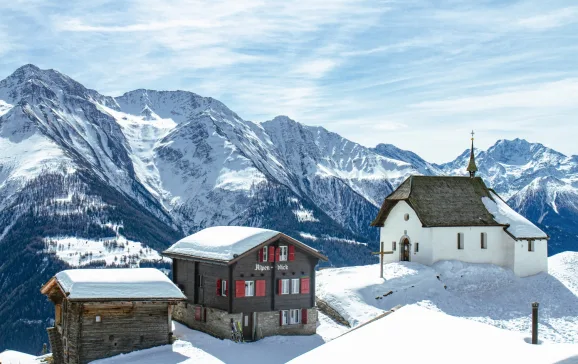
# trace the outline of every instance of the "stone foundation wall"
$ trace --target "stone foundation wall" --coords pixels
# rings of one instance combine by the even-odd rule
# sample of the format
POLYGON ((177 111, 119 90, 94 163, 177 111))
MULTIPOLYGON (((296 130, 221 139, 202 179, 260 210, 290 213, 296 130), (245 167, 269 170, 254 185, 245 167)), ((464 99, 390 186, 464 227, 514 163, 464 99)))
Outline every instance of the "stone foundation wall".
POLYGON ((176 305, 173 310, 173 319, 193 329, 204 332, 216 337, 230 340, 232 332, 230 322, 232 318, 236 322, 242 320, 242 314, 230 314, 222 310, 211 308, 205 308, 206 316, 206 322, 199 321, 195 320, 195 307, 199 306, 182 302, 176 305))
POLYGON ((317 321, 317 308, 313 308, 307 309, 307 324, 286 325, 282 326, 280 324, 280 311, 262 312, 257 313, 256 339, 258 339, 269 336, 280 335, 312 335, 316 333, 317 321))
MULTIPOLYGON (((236 322, 241 322, 242 318, 242 314, 230 314, 222 310, 211 308, 205 308, 206 312, 206 322, 195 320, 195 307, 199 306, 182 302, 176 305, 173 310, 173 319, 187 326, 192 329, 204 332, 216 337, 224 339, 230 339, 232 334, 230 322, 232 318, 236 322)), ((274 335, 312 335, 316 333, 317 321, 317 307, 307 309, 308 320, 308 324, 287 325, 283 326, 279 325, 280 320, 278 311, 264 312, 255 313, 255 322, 254 326, 255 332, 255 340, 274 335)))

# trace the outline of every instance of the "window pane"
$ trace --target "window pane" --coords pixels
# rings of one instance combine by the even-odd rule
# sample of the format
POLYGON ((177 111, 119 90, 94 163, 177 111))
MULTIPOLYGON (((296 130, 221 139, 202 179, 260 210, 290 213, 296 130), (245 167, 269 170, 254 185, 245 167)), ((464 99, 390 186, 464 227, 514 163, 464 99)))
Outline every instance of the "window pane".
POLYGON ((245 281, 245 296, 254 296, 254 281, 245 281))
POLYGON ((292 279, 291 286, 291 290, 292 294, 299 294, 300 290, 300 279, 292 279))
POLYGON ((288 279, 284 279, 281 281, 282 287, 282 294, 289 294, 289 281, 288 279))
POLYGON ((279 260, 282 261, 287 261, 288 251, 288 247, 286 246, 280 246, 280 255, 279 260))

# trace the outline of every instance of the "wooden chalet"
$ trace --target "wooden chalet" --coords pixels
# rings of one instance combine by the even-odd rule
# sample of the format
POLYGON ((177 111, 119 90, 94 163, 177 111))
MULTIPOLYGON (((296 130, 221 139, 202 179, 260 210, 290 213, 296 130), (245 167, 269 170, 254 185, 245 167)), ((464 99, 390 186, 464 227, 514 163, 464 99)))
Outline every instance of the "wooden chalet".
POLYGON ((49 280, 41 289, 41 293, 47 296, 55 305, 54 327, 48 328, 49 338, 55 364, 79 364, 124 353, 170 343, 172 335, 171 310, 174 305, 186 298, 181 291, 161 271, 151 268, 137 269, 79 269, 62 271, 49 280))
POLYGON ((271 230, 246 227, 230 226, 208 228, 181 240, 162 253, 173 259, 173 281, 186 294, 186 301, 176 305, 173 315, 174 319, 194 328, 222 338, 230 338, 235 331, 242 333, 243 340, 249 341, 272 335, 284 335, 315 334, 318 314, 315 305, 315 268, 319 261, 328 259, 316 250, 282 233, 271 230))

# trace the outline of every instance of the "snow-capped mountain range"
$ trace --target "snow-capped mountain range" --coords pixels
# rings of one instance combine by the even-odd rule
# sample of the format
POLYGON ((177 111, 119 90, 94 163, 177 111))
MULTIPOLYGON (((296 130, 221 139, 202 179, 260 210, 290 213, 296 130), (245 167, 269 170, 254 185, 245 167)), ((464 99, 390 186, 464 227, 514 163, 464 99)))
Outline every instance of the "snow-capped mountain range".
MULTIPOLYGON (((0 251, 5 258, 0 263, 0 344, 31 352, 41 348, 48 306, 37 292, 39 285, 65 266, 144 265, 166 266, 157 253, 183 236, 208 226, 233 224, 257 226, 280 230, 323 251, 335 266, 367 264, 374 261, 369 252, 378 246, 378 230, 369 226, 385 196, 411 174, 465 174, 469 149, 452 162, 441 165, 429 163, 416 154, 385 143, 370 149, 320 127, 305 126, 283 115, 262 123, 247 121, 215 99, 184 91, 135 90, 118 97, 103 96, 58 72, 25 65, 0 82, 0 251), (24 320, 25 326, 19 325, 21 334, 5 336, 15 322, 24 320)), ((516 139, 512 141, 502 140, 486 151, 476 151, 481 176, 509 203, 552 235, 551 251, 577 250, 573 240, 578 234, 578 156, 568 157, 544 146, 516 139)))

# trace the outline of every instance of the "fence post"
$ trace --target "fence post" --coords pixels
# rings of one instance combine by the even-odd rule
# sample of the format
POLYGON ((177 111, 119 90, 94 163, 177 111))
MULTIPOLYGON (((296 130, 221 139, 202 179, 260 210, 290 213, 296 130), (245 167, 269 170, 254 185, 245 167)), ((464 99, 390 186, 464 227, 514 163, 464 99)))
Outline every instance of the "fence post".
POLYGON ((537 302, 533 302, 532 305, 532 344, 538 344, 538 311, 539 303, 537 302))

